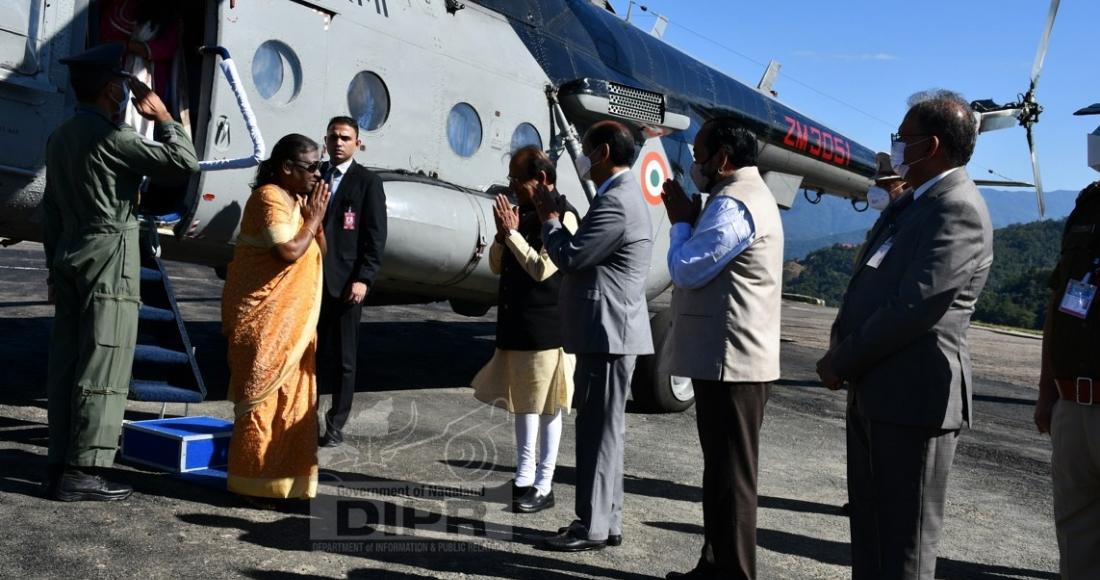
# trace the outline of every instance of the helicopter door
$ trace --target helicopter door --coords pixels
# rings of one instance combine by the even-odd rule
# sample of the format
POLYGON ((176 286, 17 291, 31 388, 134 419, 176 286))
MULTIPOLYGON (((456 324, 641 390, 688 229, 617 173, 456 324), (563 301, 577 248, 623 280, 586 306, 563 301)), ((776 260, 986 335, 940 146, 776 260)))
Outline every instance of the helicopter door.
MULTIPOLYGON (((316 139, 322 135, 329 112, 325 107, 327 36, 333 13, 295 1, 277 0, 251 0, 237 3, 217 2, 217 45, 226 49, 234 61, 266 146, 265 158, 279 138, 290 133, 301 133, 316 139)), ((204 243, 223 244, 234 241, 257 167, 202 171, 199 184, 189 200, 190 214, 181 221, 177 235, 204 243)), ((200 131, 204 139, 200 148, 206 160, 247 158, 254 154, 252 141, 233 90, 217 68, 206 68, 212 76, 208 115, 201 117, 207 124, 200 131)))

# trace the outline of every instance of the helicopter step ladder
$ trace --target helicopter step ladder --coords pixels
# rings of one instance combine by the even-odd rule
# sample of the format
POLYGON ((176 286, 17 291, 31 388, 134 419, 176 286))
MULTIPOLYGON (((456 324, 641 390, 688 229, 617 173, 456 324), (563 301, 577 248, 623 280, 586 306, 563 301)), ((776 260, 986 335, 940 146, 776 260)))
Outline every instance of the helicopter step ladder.
POLYGON ((178 308, 173 290, 160 258, 146 253, 142 258, 140 277, 141 306, 139 312, 138 335, 134 358, 129 396, 131 400, 162 403, 161 418, 165 413, 167 403, 183 403, 187 414, 189 404, 205 401, 207 391, 186 329, 178 308))

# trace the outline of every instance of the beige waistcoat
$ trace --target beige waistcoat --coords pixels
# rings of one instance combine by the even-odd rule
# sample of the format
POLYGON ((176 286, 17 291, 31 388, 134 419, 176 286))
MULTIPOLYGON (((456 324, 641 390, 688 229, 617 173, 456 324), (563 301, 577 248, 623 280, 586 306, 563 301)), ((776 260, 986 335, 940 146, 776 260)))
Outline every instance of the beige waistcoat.
POLYGON ((755 166, 736 170, 733 179, 711 196, 730 196, 745 205, 753 221, 755 232, 754 241, 714 278, 700 289, 675 289, 672 297, 671 374, 697 379, 730 382, 770 382, 780 378, 780 315, 784 242, 782 225, 775 199, 755 166))

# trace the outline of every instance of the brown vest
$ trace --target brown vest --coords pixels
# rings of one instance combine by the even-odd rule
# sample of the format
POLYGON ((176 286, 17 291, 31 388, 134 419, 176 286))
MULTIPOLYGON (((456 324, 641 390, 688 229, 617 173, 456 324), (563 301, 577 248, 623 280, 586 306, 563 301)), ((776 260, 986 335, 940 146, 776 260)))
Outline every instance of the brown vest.
POLYGON ((673 319, 670 339, 673 352, 670 369, 673 375, 697 379, 730 382, 770 382, 780 378, 780 315, 784 242, 782 225, 776 201, 755 166, 736 170, 732 180, 711 196, 730 196, 745 205, 753 221, 755 233, 753 242, 729 263, 723 271, 702 288, 692 290, 675 288, 671 304, 673 319))

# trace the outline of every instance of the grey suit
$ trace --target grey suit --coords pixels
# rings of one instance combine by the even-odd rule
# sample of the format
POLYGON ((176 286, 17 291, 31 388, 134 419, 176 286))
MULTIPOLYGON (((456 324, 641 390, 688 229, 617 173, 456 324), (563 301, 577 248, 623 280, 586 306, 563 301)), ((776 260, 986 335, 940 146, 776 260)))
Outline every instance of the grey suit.
POLYGON ((873 232, 859 258, 834 328, 833 368, 852 388, 848 417, 848 469, 854 578, 933 578, 948 475, 960 429, 971 422, 972 380, 966 333, 979 295, 985 284, 992 262, 992 226, 984 200, 965 170, 960 167, 915 199, 904 199, 908 206, 891 212, 873 232), (890 241, 890 246, 877 268, 868 262, 890 241))
POLYGON ((577 355, 575 378, 577 492, 575 512, 583 532, 590 540, 605 540, 609 534, 622 535, 623 469, 626 400, 637 355, 653 353, 645 289, 652 251, 652 225, 643 195, 633 175, 628 172, 614 179, 609 188, 594 201, 573 235, 554 220, 544 225, 543 236, 547 254, 564 275, 558 303, 562 318, 564 350, 577 355))

